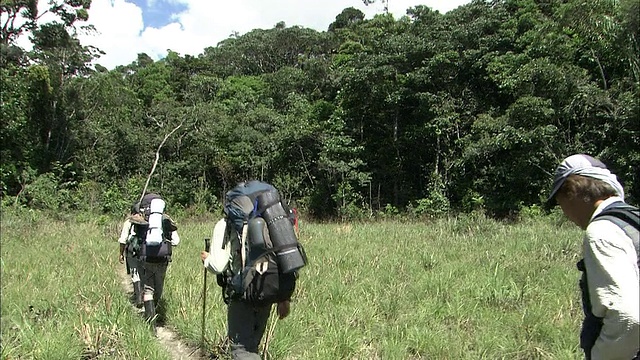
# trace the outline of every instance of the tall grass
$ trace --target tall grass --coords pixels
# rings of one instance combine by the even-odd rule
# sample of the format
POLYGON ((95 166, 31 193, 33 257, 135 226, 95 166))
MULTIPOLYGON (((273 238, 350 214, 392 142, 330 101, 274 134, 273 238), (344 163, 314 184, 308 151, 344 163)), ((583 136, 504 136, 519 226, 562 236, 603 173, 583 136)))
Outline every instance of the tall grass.
MULTIPOLYGON (((301 272, 291 316, 277 323, 274 337, 269 346, 269 353, 276 359, 580 359, 577 340, 581 311, 576 283, 578 275, 574 265, 578 257, 581 234, 577 228, 551 219, 529 221, 519 225, 502 224, 479 216, 410 224, 391 222, 368 224, 302 224, 302 239, 311 262, 301 272)), ((184 241, 172 265, 167 294, 170 298, 169 315, 179 332, 196 343, 201 332, 203 273, 198 256, 203 240, 211 231, 213 220, 208 224, 192 224, 183 227, 184 241)), ((222 343, 225 331, 225 312, 215 280, 209 275, 206 313, 206 338, 211 349, 222 343)))
POLYGON ((1 232, 1 359, 169 359, 168 353, 154 340, 152 333, 132 308, 121 286, 121 280, 116 271, 118 252, 114 226, 106 226, 96 223, 54 220, 42 217, 38 213, 23 211, 16 212, 4 210, 2 215, 1 232))
MULTIPOLYGON (((581 355, 576 343, 581 316, 575 264, 579 254, 580 230, 548 217, 515 225, 502 224, 477 215, 415 223, 388 222, 369 224, 301 224, 301 238, 309 258, 309 265, 301 271, 290 317, 277 322, 268 351, 272 359, 579 359, 581 355)), ((118 223, 102 225, 2 217, 2 336, 3 358, 78 358, 85 354, 105 353, 112 358, 166 358, 160 347, 152 342, 150 332, 131 308, 116 275, 118 223)), ((182 242, 175 252, 165 282, 166 321, 188 344, 197 345, 201 342, 204 276, 199 254, 217 219, 213 215, 207 222, 178 221, 182 242)), ((223 348, 226 325, 226 311, 213 275, 208 273, 206 285, 205 331, 206 347, 212 355, 223 348)))

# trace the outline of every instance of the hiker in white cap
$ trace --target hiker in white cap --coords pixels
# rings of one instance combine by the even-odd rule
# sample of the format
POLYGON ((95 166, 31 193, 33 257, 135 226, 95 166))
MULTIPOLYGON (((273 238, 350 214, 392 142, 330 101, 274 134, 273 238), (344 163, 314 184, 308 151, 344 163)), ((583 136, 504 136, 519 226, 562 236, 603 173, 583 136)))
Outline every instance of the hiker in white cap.
POLYGON ((640 317, 639 234, 638 229, 639 215, 638 208, 624 203, 624 191, 616 176, 600 161, 584 154, 577 154, 568 157, 557 167, 551 193, 548 200, 552 205, 559 204, 567 218, 584 230, 583 247, 583 258, 577 265, 582 274, 580 285, 585 316, 580 335, 580 346, 584 351, 586 360, 623 360, 638 359, 640 354, 640 317))

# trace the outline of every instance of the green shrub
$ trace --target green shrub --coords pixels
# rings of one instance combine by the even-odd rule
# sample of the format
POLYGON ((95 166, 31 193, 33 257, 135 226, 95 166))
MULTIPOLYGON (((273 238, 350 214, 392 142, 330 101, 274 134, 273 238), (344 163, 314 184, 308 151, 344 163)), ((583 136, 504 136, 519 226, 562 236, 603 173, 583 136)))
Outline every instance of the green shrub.
POLYGON ((58 209, 63 199, 60 196, 58 192, 58 180, 54 174, 50 173, 46 173, 36 177, 30 184, 26 185, 23 194, 23 201, 30 207, 43 210, 49 210, 58 209))
POLYGON ((133 202, 131 198, 125 197, 125 194, 123 192, 117 185, 113 184, 107 188, 104 192, 102 199, 102 213, 109 213, 113 214, 126 212, 127 214, 133 202))
POLYGON ((347 220, 351 221, 364 220, 370 217, 370 210, 364 207, 357 205, 353 203, 349 203, 344 206, 340 207, 338 210, 340 218, 344 221, 347 220))
POLYGON ((411 204, 407 210, 409 214, 419 217, 427 216, 430 217, 438 217, 447 214, 450 210, 450 204, 448 198, 441 192, 437 191, 430 194, 428 198, 418 199, 415 203, 415 205, 411 204))
POLYGON ((530 206, 522 206, 519 211, 518 216, 518 220, 526 222, 531 220, 538 219, 547 215, 545 209, 540 205, 535 204, 530 206))
POLYGON ((400 215, 400 211, 397 207, 390 204, 386 204, 384 208, 383 208, 377 212, 377 217, 381 218, 382 219, 395 219, 399 217, 400 215))
POLYGON ((478 191, 470 190, 462 197, 461 205, 462 211, 469 212, 481 210, 485 209, 485 205, 486 205, 484 196, 477 192, 478 191))

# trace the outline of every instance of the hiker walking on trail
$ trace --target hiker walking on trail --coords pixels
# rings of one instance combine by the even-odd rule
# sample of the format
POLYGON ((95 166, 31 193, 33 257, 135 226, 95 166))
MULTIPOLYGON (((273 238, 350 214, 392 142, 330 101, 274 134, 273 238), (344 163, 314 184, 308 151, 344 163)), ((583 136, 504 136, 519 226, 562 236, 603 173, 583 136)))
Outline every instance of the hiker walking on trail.
POLYGON ((640 355, 640 317, 639 234, 640 220, 638 208, 624 203, 624 191, 616 176, 600 161, 584 154, 577 154, 568 157, 557 167, 551 193, 548 199, 551 205, 559 204, 566 217, 585 231, 583 242, 583 259, 576 264, 582 275, 580 283, 583 307, 585 315, 580 336, 580 346, 584 351, 586 360, 625 360, 638 359, 640 355))
POLYGON ((142 307, 142 287, 140 279, 140 265, 138 257, 129 240, 132 234, 133 226, 130 217, 136 214, 138 210, 135 203, 131 208, 130 215, 123 223, 121 233, 118 240, 119 244, 119 261, 121 264, 125 263, 127 272, 131 277, 132 287, 133 287, 135 303, 137 307, 142 307))
POLYGON ((217 274, 218 284, 222 287, 223 299, 227 305, 227 324, 232 356, 234 360, 259 360, 258 348, 265 332, 272 308, 275 304, 278 319, 283 319, 290 314, 290 301, 294 291, 299 269, 306 265, 306 259, 303 248, 298 242, 294 229, 297 220, 281 201, 279 193, 272 185, 258 181, 250 181, 240 184, 226 194, 224 211, 226 217, 219 221, 214 228, 210 251, 201 251, 201 258, 206 269, 217 274))
POLYGON ((147 194, 135 205, 134 214, 128 220, 132 223, 128 244, 139 263, 139 270, 142 287, 142 300, 144 307, 146 320, 151 323, 155 332, 158 305, 162 296, 166 272, 172 256, 172 248, 180 244, 180 239, 175 222, 165 212, 165 202, 158 194, 147 194))

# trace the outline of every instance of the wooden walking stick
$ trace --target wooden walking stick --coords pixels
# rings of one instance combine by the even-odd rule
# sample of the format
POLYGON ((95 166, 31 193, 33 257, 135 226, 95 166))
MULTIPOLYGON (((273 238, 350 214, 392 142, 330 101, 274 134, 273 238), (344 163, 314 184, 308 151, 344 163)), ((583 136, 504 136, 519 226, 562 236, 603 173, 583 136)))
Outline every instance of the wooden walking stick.
POLYGON ((270 341, 272 340, 276 325, 278 321, 278 316, 279 318, 277 311, 273 311, 273 309, 277 309, 277 304, 274 304, 276 305, 272 308, 271 315, 272 320, 268 331, 266 335, 263 352, 263 360, 267 360, 268 358, 268 350, 270 341))

